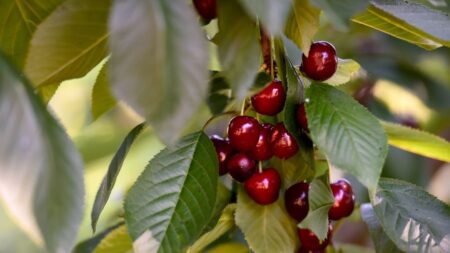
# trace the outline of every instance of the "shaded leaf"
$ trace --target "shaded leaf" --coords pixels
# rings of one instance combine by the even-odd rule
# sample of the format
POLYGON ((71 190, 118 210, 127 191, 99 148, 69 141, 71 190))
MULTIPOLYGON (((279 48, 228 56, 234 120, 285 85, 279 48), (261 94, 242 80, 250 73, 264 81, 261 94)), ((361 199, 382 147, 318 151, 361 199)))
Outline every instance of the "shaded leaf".
POLYGON ((52 98, 54 96, 60 85, 60 83, 55 83, 57 84, 53 84, 45 86, 38 87, 36 88, 36 92, 41 98, 44 103, 44 104, 48 104, 52 98))
POLYGON ((370 190, 375 190, 387 153, 387 139, 382 127, 377 119, 365 108, 348 95, 341 91, 329 85, 318 83, 313 83, 307 92, 310 102, 306 104, 306 110, 311 137, 319 148, 326 156, 330 164, 334 167, 345 171, 353 175, 360 181, 370 190))
POLYGON ((204 231, 208 231, 214 228, 220 217, 224 208, 230 203, 231 193, 231 192, 223 183, 219 182, 218 182, 217 186, 217 190, 216 199, 213 210, 212 211, 212 215, 210 220, 208 224, 205 228, 204 231))
POLYGON ((382 122, 382 125, 387 133, 388 139, 389 144, 398 148, 414 153, 428 157, 448 162, 450 162, 450 143, 440 137, 434 135, 426 132, 392 123, 382 122))
POLYGON ((230 97, 231 93, 230 86, 224 77, 219 73, 215 73, 211 78, 209 82, 209 93, 207 103, 212 114, 215 115, 222 113, 225 109, 231 99, 230 97))
POLYGON ((255 23, 245 12, 245 11, 236 0, 218 0, 219 8, 218 18, 219 33, 215 39, 218 44, 218 52, 224 75, 229 82, 233 91, 234 95, 239 101, 244 98, 248 90, 252 85, 260 64, 260 47, 258 43, 258 30, 255 23))
POLYGON ((62 4, 47 18, 40 24, 32 38, 25 66, 25 72, 29 77, 35 86, 48 85, 59 83, 66 80, 82 77, 98 64, 108 55, 107 41, 108 37, 107 23, 111 2, 111 0, 100 0, 96 1, 84 0, 67 0, 62 4))
POLYGON ((131 240, 127 232, 127 229, 125 225, 122 225, 117 228, 113 230, 105 237, 101 241, 97 246, 93 252, 94 253, 133 253, 133 245, 131 240))
POLYGON ((131 189, 125 201, 125 216, 129 233, 134 242, 134 248, 137 253, 144 252, 179 252, 198 238, 210 220, 216 199, 216 195, 218 176, 218 163, 214 147, 208 137, 202 132, 197 132, 184 138, 172 148, 167 148, 153 158, 143 173, 131 189))
POLYGON ((84 207, 83 163, 75 147, 65 132, 51 115, 47 112, 46 107, 34 93, 29 82, 23 79, 23 75, 13 68, 3 55, 0 55, 0 137, 1 141, 0 148, 0 194, 11 214, 19 224, 39 245, 43 246, 51 253, 68 252, 72 249, 83 214, 84 207))
POLYGON ((107 71, 108 73, 108 63, 105 63, 101 69, 94 84, 92 92, 92 104, 91 109, 93 118, 96 119, 114 107, 117 103, 116 99, 112 95, 109 85, 109 81, 107 71))
POLYGON ((368 0, 338 0, 340 1, 332 0, 311 0, 312 3, 317 6, 324 11, 326 15, 330 20, 333 25, 340 29, 347 29, 350 18, 359 12, 364 10, 367 6, 369 2, 368 0))
POLYGON ((360 71, 361 67, 356 61, 349 59, 339 59, 337 67, 335 74, 331 77, 325 81, 326 83, 334 86, 341 85, 347 83, 355 77, 360 71))
POLYGON ((205 248, 216 240, 228 231, 235 226, 234 218, 234 214, 236 209, 236 204, 229 204, 223 211, 215 227, 210 231, 202 235, 187 251, 187 253, 199 253, 203 252, 204 247, 205 248))
POLYGON ((29 0, 25 1, 15 0, 2 0, 0 7, 0 48, 8 55, 13 58, 14 62, 21 68, 24 66, 31 38, 37 27, 57 6, 61 4, 65 0, 29 0))
POLYGON ((293 7, 290 14, 286 24, 285 31, 286 36, 294 42, 302 51, 306 55, 308 55, 309 49, 314 37, 318 30, 320 25, 320 15, 321 11, 314 6, 310 4, 309 0, 294 0, 293 7))
POLYGON ((372 200, 373 208, 384 231, 395 244, 399 248, 404 251, 421 253, 430 252, 450 252, 450 207, 422 189, 409 183, 397 180, 389 179, 380 179, 379 186, 372 200))
POLYGON ((292 253, 297 249, 298 243, 298 239, 297 230, 295 224, 285 210, 283 197, 281 193, 279 199, 273 204, 263 206, 258 204, 251 199, 241 187, 238 193, 237 208, 235 217, 237 226, 241 229, 250 248, 256 253, 271 253, 275 252, 284 253, 292 253))
POLYGON ((102 181, 100 186, 97 192, 91 213, 91 227, 95 233, 97 222, 101 213, 109 198, 120 170, 131 146, 136 138, 141 132, 145 126, 145 122, 138 125, 131 130, 125 138, 117 151, 109 165, 108 170, 105 176, 102 181))
POLYGON ((112 53, 110 60, 110 78, 113 94, 131 106, 135 111, 143 116, 165 143, 173 144, 180 136, 187 123, 197 111, 206 97, 208 89, 208 49, 205 36, 203 34, 197 21, 197 16, 192 8, 183 0, 134 0, 122 1, 116 0, 110 18, 110 28, 111 32, 110 45, 112 53))
POLYGON ((118 224, 105 230, 91 238, 85 240, 77 244, 75 248, 72 251, 72 253, 92 253, 100 242, 112 231, 122 225, 124 224, 122 223, 123 224, 118 224))

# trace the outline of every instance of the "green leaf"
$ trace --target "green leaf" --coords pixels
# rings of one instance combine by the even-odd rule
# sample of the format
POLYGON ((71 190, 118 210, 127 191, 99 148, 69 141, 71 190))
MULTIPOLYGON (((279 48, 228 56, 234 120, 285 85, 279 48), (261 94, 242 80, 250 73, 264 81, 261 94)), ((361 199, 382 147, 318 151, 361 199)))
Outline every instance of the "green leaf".
POLYGON ((221 244, 207 251, 207 253, 231 253, 229 252, 238 253, 249 253, 250 251, 246 246, 240 243, 234 242, 227 242, 229 243, 221 244))
POLYGON ((299 228, 306 228, 314 232, 319 239, 322 240, 326 239, 328 230, 328 212, 334 202, 334 198, 330 188, 329 180, 328 179, 328 175, 325 175, 315 179, 310 183, 310 187, 308 195, 309 207, 309 211, 307 217, 299 224, 299 228))
POLYGON ((108 37, 107 24, 111 1, 107 0, 92 1, 88 0, 67 0, 62 4, 47 18, 40 24, 32 38, 25 66, 25 73, 28 75, 35 86, 49 85, 61 82, 70 79, 82 77, 85 75, 103 59, 107 56, 108 52, 107 41, 108 37))
POLYGON ((375 247, 377 253, 382 253, 386 252, 395 253, 403 253, 396 246, 389 238, 383 230, 379 220, 375 213, 371 204, 366 203, 361 205, 360 210, 361 208, 361 216, 364 221, 367 225, 369 229, 371 237, 375 247))
POLYGON ((325 81, 328 84, 335 86, 341 85, 347 83, 351 80, 356 76, 357 76, 360 71, 361 67, 356 61, 349 59, 339 59, 337 67, 337 69, 334 75, 325 81))
POLYGON ((382 127, 377 119, 365 108, 348 95, 341 91, 329 85, 318 83, 313 83, 307 92, 310 102, 306 104, 306 110, 309 127, 313 141, 326 156, 332 166, 352 174, 370 190, 375 190, 387 153, 387 139, 382 127))
POLYGON ((450 222, 450 207, 422 189, 409 183, 397 180, 389 179, 381 179, 375 195, 372 199, 372 204, 375 212, 384 231, 395 244, 400 249, 407 252, 416 252, 420 253, 431 252, 450 252, 450 238, 449 234, 450 222))
POLYGON ((4 51, 8 56, 12 57, 15 63, 21 68, 23 67, 27 54, 31 38, 37 27, 56 7, 65 0, 29 0, 25 1, 15 0, 2 0, 0 7, 0 49, 4 51))
POLYGON ((56 83, 56 84, 49 85, 38 87, 35 90, 44 103, 44 104, 48 104, 58 89, 60 85, 60 83, 56 83))
POLYGON ((93 88, 92 93, 92 105, 91 109, 93 118, 96 119, 114 107, 117 103, 116 99, 113 96, 110 89, 108 76, 107 71, 108 73, 108 63, 105 63, 101 69, 98 75, 93 88))
POLYGON ((110 28, 111 32, 110 45, 112 53, 110 60, 110 78, 113 94, 131 106, 137 113, 141 114, 154 129, 164 142, 172 144, 179 138, 187 123, 197 111, 206 97, 208 89, 208 48, 205 37, 197 21, 197 17, 192 8, 183 0, 129 0, 125 1, 115 0, 110 19, 110 28))
POLYGON ((404 1, 396 1, 374 0, 365 12, 353 18, 353 21, 373 28, 380 31, 428 50, 434 49, 444 45, 450 47, 450 31, 441 28, 450 26, 450 19, 449 15, 442 12, 433 10, 421 5, 404 1))
POLYGON ((135 251, 140 252, 178 252, 195 241, 210 221, 216 198, 218 175, 218 163, 214 147, 208 137, 202 132, 197 132, 186 137, 173 147, 165 149, 153 158, 143 173, 131 189, 125 201, 125 216, 130 236, 134 241, 135 251))
POLYGON ((315 35, 318 31, 320 24, 320 15, 321 11, 314 6, 310 4, 309 0, 294 0, 293 7, 286 24, 285 31, 286 36, 294 42, 304 53, 306 55, 308 54, 310 46, 315 35))
POLYGON ((101 232, 91 238, 89 238, 77 244, 75 248, 72 251, 72 253, 92 253, 100 242, 112 231, 122 225, 124 224, 123 223, 120 224, 120 223, 116 225, 108 228, 101 232))
POLYGON ((230 99, 231 92, 229 84, 223 76, 219 73, 214 73, 209 83, 209 92, 207 102, 209 108, 212 114, 215 115, 219 114, 223 112, 227 106, 231 98, 230 99))
POLYGON ((231 193, 231 191, 223 184, 224 183, 218 182, 217 186, 217 190, 216 199, 213 210, 212 211, 212 215, 210 220, 207 226, 205 227, 204 231, 208 231, 214 228, 220 217, 224 208, 230 203, 231 193))
POLYGON ((106 174, 102 181, 100 186, 97 192, 96 196, 91 213, 91 227, 95 233, 97 222, 101 213, 109 198, 113 188, 118 175, 121 169, 128 152, 137 136, 141 133, 145 126, 145 122, 138 125, 131 130, 125 138, 114 156, 109 166, 106 174))
POLYGON ((450 162, 450 143, 440 137, 434 135, 426 132, 392 123, 385 122, 381 122, 387 134, 389 144, 398 148, 414 153, 418 154, 435 159, 450 162))
POLYGON ((245 8, 247 12, 262 22, 262 23, 267 30, 269 34, 273 35, 277 35, 282 34, 285 22, 292 4, 292 0, 240 0, 241 3, 245 8))
POLYGON ((317 6, 324 11, 326 15, 329 19, 332 24, 338 28, 342 30, 348 28, 348 24, 351 17, 352 17, 357 13, 364 10, 367 6, 369 1, 367 0, 338 0, 340 1, 332 0, 311 0, 313 4, 317 6))
POLYGON ((245 96, 248 90, 252 85, 260 64, 260 47, 258 43, 258 30, 255 23, 245 12, 245 11, 236 0, 218 0, 219 7, 218 20, 219 32, 216 38, 218 45, 218 52, 223 71, 223 73, 231 85, 234 95, 238 101, 242 100, 245 96))
POLYGON ((210 231, 206 233, 195 242, 187 251, 187 253, 200 253, 209 245, 215 241, 224 234, 235 226, 234 217, 235 212, 236 208, 236 204, 229 204, 223 211, 215 227, 210 231))
MULTIPOLYGON (((339 244, 339 246, 337 248, 340 250, 337 252, 342 253, 375 253, 375 251, 373 249, 356 245, 352 244, 339 244)), ((386 252, 392 253, 396 253, 397 252, 385 251, 386 252)))
POLYGON ((10 213, 24 230, 40 245, 45 247, 49 253, 60 252, 68 252, 73 246, 83 214, 84 207, 83 203, 84 197, 83 163, 75 147, 65 132, 51 115, 47 112, 46 107, 34 93, 29 82, 23 79, 23 74, 14 69, 1 53, 0 56, 0 137, 1 141, 0 148, 0 194, 10 213))
POLYGON ((125 225, 122 225, 117 228, 113 230, 104 238, 102 240, 95 249, 92 253, 133 253, 133 245, 131 240, 127 232, 127 229, 125 225))
POLYGON ((237 206, 235 218, 238 226, 242 231, 249 246, 254 253, 272 253, 276 252, 283 253, 290 253, 295 251, 298 247, 298 238, 296 226, 294 222, 286 212, 284 205, 284 200, 282 194, 281 194, 276 202, 272 204, 263 206, 258 204, 251 199, 241 187, 238 193, 237 206))

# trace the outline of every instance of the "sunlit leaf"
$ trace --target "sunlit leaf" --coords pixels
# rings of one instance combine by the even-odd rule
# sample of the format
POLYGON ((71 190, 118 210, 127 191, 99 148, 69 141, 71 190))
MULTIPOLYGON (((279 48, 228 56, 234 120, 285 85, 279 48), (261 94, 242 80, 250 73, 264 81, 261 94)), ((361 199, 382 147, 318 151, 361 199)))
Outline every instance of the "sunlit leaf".
POLYGON ((79 155, 70 139, 54 118, 47 112, 46 107, 34 93, 29 82, 23 79, 23 75, 16 70, 6 61, 4 56, 0 54, 0 140, 0 194, 11 214, 21 226, 39 245, 43 246, 51 253, 68 252, 73 247, 77 233, 83 214, 84 187, 83 180, 83 165, 79 155))
POLYGON ((78 243, 74 249, 73 248, 72 253, 92 253, 96 248, 100 242, 114 230, 123 225, 123 222, 108 228, 92 237, 78 243))
POLYGON ((25 71, 35 86, 55 84, 70 79, 82 77, 86 74, 108 55, 107 39, 108 39, 107 23, 111 2, 111 0, 99 0, 95 1, 87 0, 67 0, 52 12, 52 14, 40 24, 32 38, 25 66, 25 71))
POLYGON ((154 129, 164 142, 172 144, 180 137, 187 123, 197 111, 206 97, 208 89, 208 50, 206 38, 203 34, 197 21, 197 16, 192 8, 183 0, 130 0, 124 1, 116 0, 110 18, 110 26, 111 34, 110 43, 112 54, 110 60, 110 78, 113 94, 131 106, 137 113, 141 114, 154 129))
POLYGON ((328 84, 335 86, 347 83, 348 82, 358 74, 361 68, 361 67, 356 61, 349 59, 339 59, 337 67, 335 74, 324 82, 328 84))
POLYGON ((183 138, 173 147, 165 149, 153 158, 143 173, 131 189, 125 201, 125 217, 129 233, 134 242, 134 248, 137 253, 144 252, 179 252, 196 240, 209 222, 211 218, 216 199, 218 175, 218 162, 213 144, 203 132, 198 132, 183 138))
POLYGON ((131 240, 127 232, 127 228, 124 224, 113 230, 106 236, 102 239, 93 252, 94 253, 133 253, 133 245, 131 240))

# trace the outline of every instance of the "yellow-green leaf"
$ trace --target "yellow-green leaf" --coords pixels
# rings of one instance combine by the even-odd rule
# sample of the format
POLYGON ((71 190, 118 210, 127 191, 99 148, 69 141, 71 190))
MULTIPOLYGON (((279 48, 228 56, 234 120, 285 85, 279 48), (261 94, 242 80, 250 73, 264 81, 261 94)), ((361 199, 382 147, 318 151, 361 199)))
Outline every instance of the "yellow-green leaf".
POLYGON ((450 143, 443 139, 439 137, 426 132, 392 123, 382 122, 382 126, 383 126, 387 134, 388 138, 388 143, 391 145, 404 150, 424 156, 448 162, 450 162, 450 143))
POLYGON ((236 209, 236 204, 229 204, 223 211, 215 227, 210 231, 201 236, 188 250, 187 253, 201 253, 206 247, 228 231, 235 226, 234 218, 234 214, 236 209))
POLYGON ((314 36, 317 32, 319 28, 320 24, 320 16, 321 10, 310 4, 308 0, 295 0, 293 3, 293 7, 287 21, 285 29, 285 33, 288 38, 290 38, 306 55, 309 51, 309 49, 314 36))
POLYGON ((249 246, 255 253, 292 253, 297 249, 298 241, 296 226, 294 222, 285 211, 283 195, 280 194, 279 199, 273 204, 263 206, 258 204, 251 199, 241 187, 238 193, 237 207, 236 212, 236 223, 242 231, 249 246))
POLYGON ((128 234, 126 226, 122 225, 112 231, 104 238, 102 240, 97 246, 93 252, 94 253, 132 253, 133 251, 132 241, 128 234))
POLYGON ((109 64, 105 63, 100 71, 98 75, 92 91, 92 115, 95 120, 115 106, 117 103, 116 99, 113 96, 109 84, 107 72, 108 65, 109 64))
POLYGON ((102 60, 107 56, 108 52, 107 42, 108 36, 107 24, 111 0, 99 0, 95 1, 87 0, 68 0, 59 6, 45 21, 40 24, 32 38, 28 56, 25 63, 25 71, 36 86, 59 83, 65 80, 82 77, 86 74, 102 60))
POLYGON ((347 83, 348 82, 357 76, 360 71, 361 67, 356 61, 349 59, 339 59, 336 72, 335 73, 332 77, 325 81, 323 81, 329 84, 335 86, 347 83))
POLYGON ((221 244, 221 245, 215 247, 210 250, 207 251, 207 253, 231 253, 229 252, 238 253, 247 253, 251 251, 244 245, 239 243, 234 242, 230 242, 230 243, 221 244))

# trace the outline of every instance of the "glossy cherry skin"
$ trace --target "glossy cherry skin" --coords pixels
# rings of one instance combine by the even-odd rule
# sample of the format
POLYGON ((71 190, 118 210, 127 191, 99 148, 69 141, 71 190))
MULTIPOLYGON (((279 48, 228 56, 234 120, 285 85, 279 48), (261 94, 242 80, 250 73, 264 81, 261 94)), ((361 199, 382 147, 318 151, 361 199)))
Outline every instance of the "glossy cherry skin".
POLYGON ((243 153, 239 153, 234 155, 228 159, 227 164, 228 173, 236 180, 240 182, 244 182, 254 174, 256 162, 247 155, 243 153))
POLYGON ((318 238, 313 232, 308 229, 298 229, 298 234, 302 246, 305 250, 316 251, 324 250, 327 247, 331 240, 332 236, 332 227, 330 223, 328 229, 327 237, 324 241, 320 242, 318 238))
POLYGON ((244 186, 247 193, 255 202, 261 205, 267 205, 271 204, 277 200, 278 198, 281 182, 279 174, 276 170, 272 168, 268 168, 260 173, 255 173, 245 182, 244 186))
POLYGON ((291 157, 296 154, 299 149, 299 147, 294 137, 288 132, 283 123, 279 123, 274 126, 270 139, 270 143, 272 151, 277 158, 283 159, 287 159, 291 157))
POLYGON ((209 20, 213 19, 217 17, 217 7, 216 0, 193 0, 193 3, 196 9, 200 16, 207 20, 209 20))
POLYGON ((286 98, 286 94, 282 82, 278 80, 274 80, 267 86, 258 93, 251 97, 251 101, 254 108, 256 112, 261 114, 266 115, 272 116, 277 114, 283 110, 284 105, 286 98))
POLYGON ((263 123, 261 126, 261 130, 260 132, 258 141, 254 148, 251 150, 249 154, 253 159, 261 161, 268 160, 273 156, 273 153, 270 146, 269 141, 269 140, 273 127, 274 126, 268 123, 263 123))
POLYGON ((228 137, 233 148, 234 148, 242 152, 247 152, 253 149, 256 145, 258 141, 261 128, 259 122, 255 118, 247 116, 235 116, 230 122, 228 129, 228 137))
POLYGON ((309 189, 309 184, 305 182, 301 182, 293 185, 288 188, 285 192, 285 206, 288 213, 291 217, 300 222, 307 216, 309 209, 308 195, 309 189))
POLYGON ((302 103, 298 105, 297 110, 297 121, 301 128, 306 131, 309 132, 308 123, 305 110, 305 105, 306 104, 302 103))
POLYGON ((214 135, 210 137, 210 138, 214 145, 217 155, 219 163, 219 175, 223 175, 227 173, 227 168, 226 163, 228 158, 232 155, 234 150, 233 149, 229 141, 230 140, 224 139, 216 135, 214 135))
POLYGON ((311 46, 308 56, 307 58, 304 54, 302 57, 302 63, 300 69, 307 77, 313 80, 319 81, 323 81, 331 77, 335 73, 337 68, 338 58, 336 55, 336 51, 333 45, 327 42, 323 41, 314 42, 311 46))
POLYGON ((334 220, 338 220, 345 217, 348 217, 353 211, 355 203, 355 197, 353 193, 352 188, 350 184, 347 180, 341 179, 330 185, 335 200, 333 205, 330 209, 328 215, 329 215, 329 219, 334 220))

